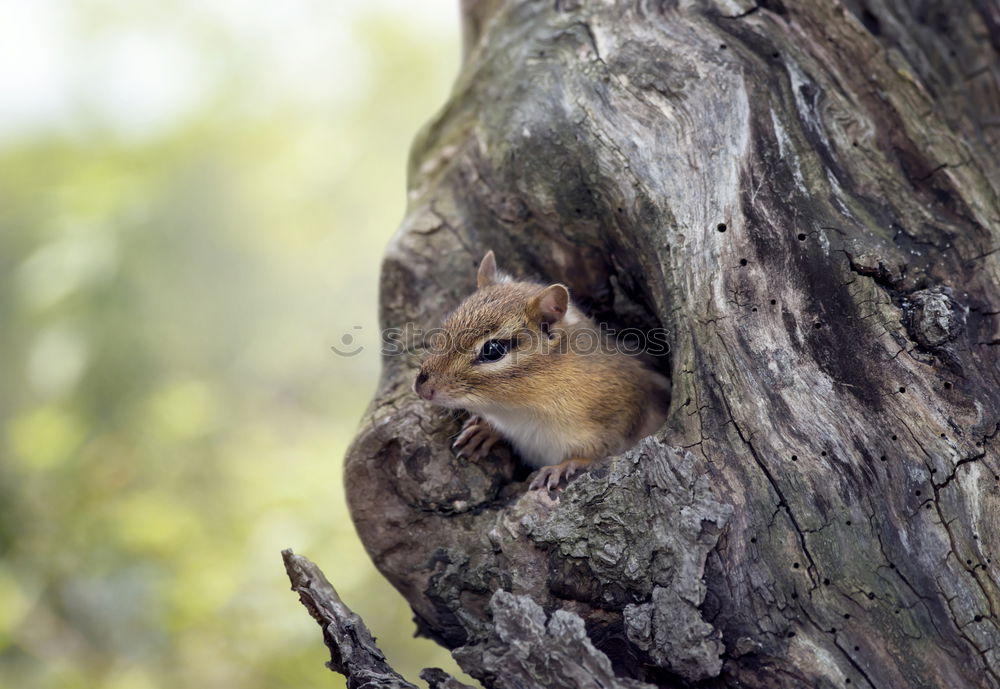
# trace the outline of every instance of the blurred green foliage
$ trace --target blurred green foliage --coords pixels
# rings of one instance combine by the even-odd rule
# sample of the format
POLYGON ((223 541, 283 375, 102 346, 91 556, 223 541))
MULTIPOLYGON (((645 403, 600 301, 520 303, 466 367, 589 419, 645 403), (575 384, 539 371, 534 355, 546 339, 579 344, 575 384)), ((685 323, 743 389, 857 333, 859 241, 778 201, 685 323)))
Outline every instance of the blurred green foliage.
MULTIPOLYGON (((414 639, 410 612, 400 596, 376 573, 353 530, 343 499, 342 459, 378 377, 377 274, 382 249, 404 212, 406 155, 415 131, 444 101, 458 62, 457 17, 443 11, 417 22, 408 2, 352 3, 350 11, 302 0, 294 16, 248 28, 236 21, 261 5, 165 1, 55 3, 59 25, 70 37, 76 89, 56 117, 0 138, 0 674, 0 688, 292 687, 344 685, 326 669, 320 631, 289 590, 278 551, 289 546, 322 565, 348 604, 364 617, 396 667, 413 679, 421 666, 455 667, 447 653, 428 641, 414 639), (167 36, 189 67, 175 81, 198 75, 201 89, 167 116, 127 115, 87 96, 102 87, 100 69, 86 67, 108 42, 129 35, 142 47, 147 35, 167 36), (338 49, 306 51, 279 70, 270 61, 296 49, 298 26, 338 49), (330 346, 361 352, 337 357, 330 346), (204 8, 229 5, 228 14, 204 8)), ((153 84, 171 74, 145 73, 153 84)))

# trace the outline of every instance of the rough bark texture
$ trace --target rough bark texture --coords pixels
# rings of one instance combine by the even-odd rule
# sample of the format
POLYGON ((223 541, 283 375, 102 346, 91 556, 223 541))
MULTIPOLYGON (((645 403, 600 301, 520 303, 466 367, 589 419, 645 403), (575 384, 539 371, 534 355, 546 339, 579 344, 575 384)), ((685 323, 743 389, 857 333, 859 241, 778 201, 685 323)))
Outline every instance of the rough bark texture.
POLYGON ((658 435, 578 479, 558 496, 526 491, 525 473, 504 449, 480 464, 456 459, 448 447, 462 420, 422 404, 410 390, 420 353, 414 337, 407 356, 386 356, 378 393, 349 455, 345 480, 354 521, 375 563, 411 603, 420 632, 451 648, 464 669, 490 686, 878 687, 1000 687, 1000 456, 1000 201, 1000 8, 991 0, 919 1, 529 1, 465 1, 467 53, 452 99, 413 147, 409 212, 384 259, 381 297, 384 328, 433 327, 474 287, 475 264, 489 247, 510 272, 564 282, 591 313, 612 324, 668 329, 674 398, 668 423, 658 435))
POLYGON ((300 601, 323 630, 324 640, 331 653, 331 659, 327 664, 328 668, 347 676, 349 689, 417 689, 416 685, 405 680, 389 666, 370 632, 358 616, 345 605, 321 571, 307 559, 296 555, 290 550, 284 550, 282 554, 286 571, 292 585, 292 590, 299 594, 300 601))

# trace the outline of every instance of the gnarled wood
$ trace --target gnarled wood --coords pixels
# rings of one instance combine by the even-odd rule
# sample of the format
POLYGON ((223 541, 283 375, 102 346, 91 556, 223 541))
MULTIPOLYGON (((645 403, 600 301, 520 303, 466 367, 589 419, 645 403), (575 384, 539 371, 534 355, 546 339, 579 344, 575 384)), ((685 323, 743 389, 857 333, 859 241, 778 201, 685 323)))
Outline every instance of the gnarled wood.
MULTIPOLYGON (((466 664, 478 666, 489 677, 491 686, 516 688, 540 685, 557 689, 643 689, 651 686, 639 682, 617 678, 607 657, 594 647, 579 616, 567 611, 556 611, 550 618, 529 596, 516 596, 499 589, 489 602, 494 631, 476 644, 460 648, 455 652, 466 664)), ((363 621, 345 605, 320 569, 308 559, 287 550, 282 552, 288 576, 302 603, 321 627, 332 657, 327 667, 346 676, 349 689, 416 689, 416 685, 407 681, 389 666, 363 621)), ((472 689, 438 668, 427 668, 420 673, 431 689, 472 689)))
POLYGON ((310 560, 294 554, 290 549, 282 552, 286 572, 292 585, 292 590, 299 594, 300 600, 323 630, 324 641, 331 652, 331 659, 327 664, 330 669, 344 675, 348 680, 348 689, 417 689, 415 685, 405 680, 389 666, 370 632, 359 617, 345 605, 324 575, 310 560))
MULTIPOLYGON (((580 618, 595 649, 607 655, 618 677, 663 686, 790 687, 1000 687, 998 555, 1000 551, 1000 346, 1000 121, 1000 10, 985 0, 958 0, 945 11, 932 2, 646 1, 619 3, 585 0, 484 2, 470 21, 470 47, 452 99, 413 147, 408 214, 385 256, 381 321, 386 328, 432 327, 473 288, 475 263, 491 247, 510 272, 562 282, 599 319, 669 332, 674 389, 670 419, 659 435, 575 481, 556 498, 525 490, 525 473, 503 449, 477 464, 454 458, 448 444, 461 421, 420 402, 410 390, 420 352, 414 337, 405 356, 386 356, 378 393, 347 460, 346 487, 355 524, 377 566, 412 604, 420 631, 453 649, 467 672, 496 687, 512 648, 486 652, 503 634, 497 619, 497 600, 541 605, 548 639, 562 611, 580 618)), ((545 658, 541 616, 520 657, 545 658)), ((548 682, 538 659, 536 685, 548 682)))

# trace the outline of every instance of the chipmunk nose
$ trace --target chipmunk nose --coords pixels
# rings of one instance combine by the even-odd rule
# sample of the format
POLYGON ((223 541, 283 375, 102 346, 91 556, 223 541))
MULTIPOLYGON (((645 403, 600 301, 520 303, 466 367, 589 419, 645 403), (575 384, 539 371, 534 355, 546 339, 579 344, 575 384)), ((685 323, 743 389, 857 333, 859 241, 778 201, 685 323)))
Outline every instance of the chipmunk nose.
POLYGON ((426 386, 429 376, 425 371, 421 371, 415 380, 414 389, 417 395, 426 400, 432 400, 435 394, 435 388, 432 386, 426 386))

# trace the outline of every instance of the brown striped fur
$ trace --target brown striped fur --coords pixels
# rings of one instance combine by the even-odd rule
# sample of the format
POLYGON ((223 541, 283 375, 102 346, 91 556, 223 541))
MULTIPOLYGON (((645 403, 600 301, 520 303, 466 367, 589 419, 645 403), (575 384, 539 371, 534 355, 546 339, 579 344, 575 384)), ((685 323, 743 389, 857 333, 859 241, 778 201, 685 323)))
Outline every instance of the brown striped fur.
POLYGON ((670 385, 665 377, 647 368, 635 357, 615 351, 611 338, 603 338, 596 324, 569 301, 564 313, 559 311, 559 296, 566 288, 513 280, 497 272, 491 251, 483 261, 478 288, 443 322, 442 334, 423 363, 415 389, 434 403, 451 408, 461 408, 484 418, 517 449, 524 460, 535 466, 553 465, 575 456, 595 460, 622 451, 656 430, 665 419, 670 385), (518 341, 516 346, 499 362, 476 362, 483 344, 490 339, 518 341))

